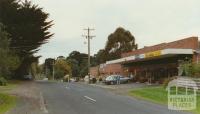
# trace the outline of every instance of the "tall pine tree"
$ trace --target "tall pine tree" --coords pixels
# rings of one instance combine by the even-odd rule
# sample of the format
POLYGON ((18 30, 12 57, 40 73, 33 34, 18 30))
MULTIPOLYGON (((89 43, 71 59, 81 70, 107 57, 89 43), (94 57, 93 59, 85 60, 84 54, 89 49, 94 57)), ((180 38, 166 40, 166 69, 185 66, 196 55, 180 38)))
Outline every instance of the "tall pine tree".
POLYGON ((43 9, 33 4, 29 1, 25 0, 24 2, 21 2, 17 0, 1 0, 0 3, 0 22, 4 24, 6 26, 6 30, 10 35, 11 40, 10 41, 10 48, 15 50, 17 53, 22 63, 21 64, 16 72, 16 76, 21 76, 29 72, 29 68, 30 68, 32 62, 37 61, 39 57, 35 57, 33 54, 37 52, 39 47, 43 44, 47 42, 48 40, 53 34, 48 31, 49 28, 53 25, 51 21, 47 21, 49 14, 43 11, 43 9))

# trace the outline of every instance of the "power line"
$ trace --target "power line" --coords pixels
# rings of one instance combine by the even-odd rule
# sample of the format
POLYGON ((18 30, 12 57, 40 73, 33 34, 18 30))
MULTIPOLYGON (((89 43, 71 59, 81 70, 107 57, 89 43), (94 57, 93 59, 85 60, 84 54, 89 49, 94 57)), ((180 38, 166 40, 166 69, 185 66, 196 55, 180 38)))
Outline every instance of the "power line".
POLYGON ((92 29, 88 27, 87 29, 82 29, 86 31, 87 31, 87 35, 81 35, 86 38, 88 43, 88 70, 89 84, 90 82, 90 39, 91 39, 96 36, 92 36, 90 35, 90 31, 95 30, 96 29, 92 29))

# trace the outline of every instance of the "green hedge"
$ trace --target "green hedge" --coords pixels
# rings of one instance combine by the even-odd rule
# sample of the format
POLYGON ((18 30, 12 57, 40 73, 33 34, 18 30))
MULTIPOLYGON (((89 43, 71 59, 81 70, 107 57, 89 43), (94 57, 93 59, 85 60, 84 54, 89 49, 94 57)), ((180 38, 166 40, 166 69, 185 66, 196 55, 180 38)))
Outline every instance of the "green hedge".
POLYGON ((6 86, 7 84, 7 80, 4 78, 0 76, 0 86, 6 86))

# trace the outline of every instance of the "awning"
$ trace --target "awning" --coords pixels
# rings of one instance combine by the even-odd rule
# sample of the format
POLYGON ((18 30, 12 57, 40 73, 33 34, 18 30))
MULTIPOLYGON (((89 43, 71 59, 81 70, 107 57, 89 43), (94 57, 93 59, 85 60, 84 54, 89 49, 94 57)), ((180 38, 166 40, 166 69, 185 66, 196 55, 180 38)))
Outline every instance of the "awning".
POLYGON ((160 57, 168 55, 191 55, 195 52, 194 51, 193 49, 177 49, 169 48, 171 49, 167 49, 159 50, 155 51, 142 54, 130 56, 114 60, 108 61, 107 60, 106 64, 114 64, 126 62, 130 61, 139 60, 145 59, 154 58, 160 57))

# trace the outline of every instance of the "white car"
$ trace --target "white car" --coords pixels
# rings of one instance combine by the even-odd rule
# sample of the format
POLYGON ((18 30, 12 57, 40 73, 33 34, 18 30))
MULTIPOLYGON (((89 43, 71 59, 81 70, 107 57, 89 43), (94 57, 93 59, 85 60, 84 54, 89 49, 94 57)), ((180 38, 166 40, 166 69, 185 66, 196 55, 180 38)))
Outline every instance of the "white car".
POLYGON ((108 84, 112 84, 112 85, 117 83, 117 77, 121 78, 120 79, 120 83, 127 83, 131 80, 130 79, 129 77, 125 77, 120 75, 112 75, 108 76, 105 80, 105 83, 108 84))
POLYGON ((112 85, 117 83, 117 76, 115 75, 111 75, 107 77, 106 76, 105 83, 108 84, 112 84, 112 85))
POLYGON ((47 81, 48 81, 48 78, 45 78, 42 80, 47 81))
POLYGON ((89 82, 89 76, 87 74, 84 78, 84 80, 85 82, 89 82))

